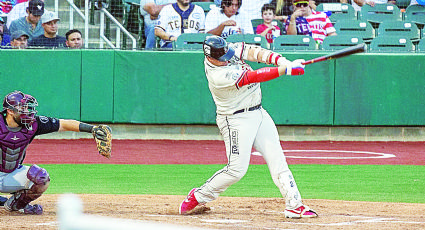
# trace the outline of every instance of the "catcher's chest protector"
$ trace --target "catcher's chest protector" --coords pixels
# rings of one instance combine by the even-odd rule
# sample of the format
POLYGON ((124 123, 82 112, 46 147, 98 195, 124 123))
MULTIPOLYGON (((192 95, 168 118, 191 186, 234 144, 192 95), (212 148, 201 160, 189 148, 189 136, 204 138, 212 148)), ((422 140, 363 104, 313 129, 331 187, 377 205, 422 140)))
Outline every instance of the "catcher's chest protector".
POLYGON ((9 130, 6 125, 4 119, 0 118, 0 171, 7 173, 13 172, 19 165, 23 158, 27 147, 35 134, 37 127, 37 122, 32 123, 32 130, 28 130, 27 128, 23 127, 18 131, 14 132, 9 130))

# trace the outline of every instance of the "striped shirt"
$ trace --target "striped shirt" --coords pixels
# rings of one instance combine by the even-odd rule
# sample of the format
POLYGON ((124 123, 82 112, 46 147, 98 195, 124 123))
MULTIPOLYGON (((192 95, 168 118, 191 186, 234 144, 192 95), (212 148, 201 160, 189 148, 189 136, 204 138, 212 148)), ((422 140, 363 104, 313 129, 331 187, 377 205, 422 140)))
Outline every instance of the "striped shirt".
MULTIPOLYGON (((331 33, 336 31, 331 22, 325 13, 312 10, 312 14, 306 17, 300 17, 296 18, 296 22, 297 32, 298 35, 308 35, 312 37, 316 41, 319 43, 323 43, 323 41, 327 35, 331 33)), ((291 15, 289 16, 286 22, 286 31, 288 28, 291 15)))

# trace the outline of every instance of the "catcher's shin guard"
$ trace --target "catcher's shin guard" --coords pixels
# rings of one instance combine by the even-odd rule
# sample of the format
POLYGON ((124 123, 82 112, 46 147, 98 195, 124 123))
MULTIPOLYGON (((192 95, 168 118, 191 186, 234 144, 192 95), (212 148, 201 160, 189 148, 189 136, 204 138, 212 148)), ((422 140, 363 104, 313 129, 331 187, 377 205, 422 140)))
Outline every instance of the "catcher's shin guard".
POLYGON ((50 178, 48 172, 44 169, 34 164, 30 168, 27 173, 27 178, 34 183, 29 190, 26 189, 15 192, 6 202, 4 205, 6 210, 11 211, 16 211, 26 208, 29 203, 38 198, 46 191, 48 187, 50 182, 50 178))

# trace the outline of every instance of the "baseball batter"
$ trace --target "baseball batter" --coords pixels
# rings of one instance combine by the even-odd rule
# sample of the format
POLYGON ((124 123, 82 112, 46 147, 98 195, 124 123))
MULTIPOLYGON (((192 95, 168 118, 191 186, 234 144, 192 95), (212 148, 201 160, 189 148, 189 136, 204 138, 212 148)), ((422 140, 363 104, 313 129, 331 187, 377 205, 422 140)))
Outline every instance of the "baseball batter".
POLYGON ((302 203, 301 197, 293 176, 287 164, 280 142, 276 126, 266 110, 262 108, 261 101, 262 100, 260 82, 268 81, 283 75, 304 75, 304 65, 300 64, 305 60, 299 59, 291 62, 280 55, 269 50, 264 49, 258 46, 241 43, 227 44, 225 40, 218 36, 208 36, 204 42, 203 48, 205 57, 205 71, 211 93, 217 108, 217 114, 216 121, 225 142, 228 163, 224 168, 218 171, 199 188, 192 189, 185 200, 180 205, 179 210, 180 214, 187 214, 199 204, 204 204, 214 200, 230 186, 240 180, 246 173, 249 165, 252 147, 261 153, 267 163, 273 180, 286 200, 286 208, 283 212, 287 218, 300 218, 317 217, 317 213, 302 203), (277 65, 277 67, 266 67, 254 71, 244 60, 277 65))
MULTIPOLYGON (((40 167, 35 164, 28 166, 22 164, 26 154, 27 147, 31 143, 35 136, 58 131, 93 132, 95 139, 105 140, 110 138, 110 127, 104 126, 95 126, 74 120, 67 120, 41 116, 37 116, 36 106, 38 106, 37 100, 30 95, 15 91, 5 96, 3 103, 2 116, 0 119, 0 193, 9 193, 13 195, 4 202, 4 207, 7 211, 14 212, 20 212, 26 214, 34 214, 39 215, 43 213, 43 209, 41 205, 36 204, 32 205, 29 203, 40 197, 48 188, 50 181, 49 173, 45 169, 40 167), (103 130, 103 127, 107 127, 107 130, 103 130)), ((110 142, 105 142, 102 146, 110 146, 110 142)), ((0 199, 3 203, 5 199, 0 199)))
POLYGON ((161 48, 172 48, 172 44, 171 42, 176 40, 182 33, 203 33, 205 26, 205 13, 201 7, 190 3, 190 0, 177 0, 176 3, 164 6, 159 15, 158 23, 155 28, 155 35, 161 38, 160 45, 161 48))

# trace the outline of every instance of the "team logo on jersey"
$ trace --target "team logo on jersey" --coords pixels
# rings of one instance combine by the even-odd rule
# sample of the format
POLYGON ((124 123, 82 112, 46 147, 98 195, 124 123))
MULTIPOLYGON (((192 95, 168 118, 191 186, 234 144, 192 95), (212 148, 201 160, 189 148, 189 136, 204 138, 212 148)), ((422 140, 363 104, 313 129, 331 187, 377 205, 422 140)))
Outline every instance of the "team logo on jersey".
POLYGON ((192 17, 195 19, 200 19, 201 17, 200 13, 195 13, 191 15, 193 16, 192 17))
POLYGON ((45 123, 49 122, 48 121, 48 118, 44 116, 39 116, 40 122, 45 123))

